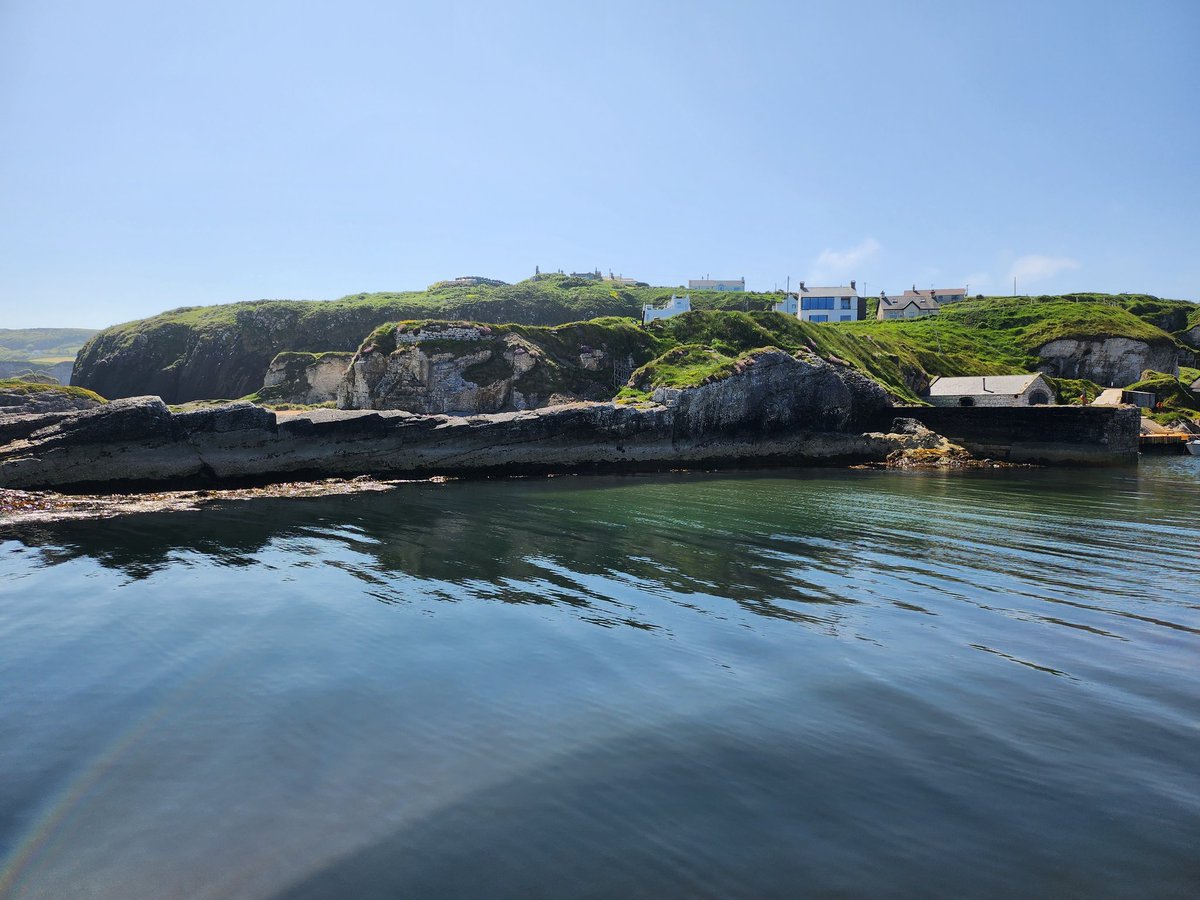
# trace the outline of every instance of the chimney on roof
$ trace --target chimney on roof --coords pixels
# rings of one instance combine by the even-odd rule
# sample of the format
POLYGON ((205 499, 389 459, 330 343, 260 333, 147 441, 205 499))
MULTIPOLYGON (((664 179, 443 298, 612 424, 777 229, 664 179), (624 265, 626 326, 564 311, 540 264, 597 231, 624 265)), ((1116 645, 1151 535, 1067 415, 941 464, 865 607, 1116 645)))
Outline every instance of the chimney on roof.
POLYGON ((805 288, 805 283, 802 279, 799 283, 799 290, 804 292, 805 288))
POLYGON ((852 291, 856 291, 856 281, 852 279, 851 281, 850 279, 850 286, 852 290, 852 291))

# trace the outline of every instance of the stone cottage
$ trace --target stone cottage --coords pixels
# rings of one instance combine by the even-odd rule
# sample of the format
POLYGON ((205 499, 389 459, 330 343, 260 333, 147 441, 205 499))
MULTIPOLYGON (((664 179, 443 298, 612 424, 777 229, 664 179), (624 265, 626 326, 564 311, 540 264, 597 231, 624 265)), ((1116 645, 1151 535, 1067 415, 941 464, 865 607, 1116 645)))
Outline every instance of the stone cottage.
POLYGON ((930 385, 927 399, 933 406, 975 406, 1004 407, 1050 405, 1054 403, 1055 392, 1041 373, 960 377, 937 377, 930 385))

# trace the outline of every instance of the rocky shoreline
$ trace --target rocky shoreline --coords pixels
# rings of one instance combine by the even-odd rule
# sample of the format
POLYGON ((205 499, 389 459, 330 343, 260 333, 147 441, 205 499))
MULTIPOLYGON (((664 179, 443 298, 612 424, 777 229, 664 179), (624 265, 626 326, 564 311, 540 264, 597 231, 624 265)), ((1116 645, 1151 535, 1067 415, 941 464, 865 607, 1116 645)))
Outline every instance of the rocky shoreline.
MULTIPOLYGON (((1124 419, 1137 420, 1136 410, 1003 410, 992 413, 898 408, 879 385, 855 371, 802 351, 794 355, 771 349, 753 354, 729 376, 685 389, 657 388, 651 402, 572 402, 525 410, 475 415, 423 414, 399 410, 307 410, 282 414, 246 401, 174 412, 158 397, 128 398, 85 410, 0 415, 0 489, 15 491, 61 491, 109 496, 113 502, 94 504, 15 496, 1 516, 24 504, 47 514, 64 508, 101 516, 111 509, 138 508, 147 493, 180 492, 161 499, 161 508, 190 508, 205 497, 195 490, 262 490, 264 485, 323 483, 321 490, 343 490, 328 483, 367 476, 377 483, 405 479, 813 465, 865 465, 895 468, 992 468, 1012 462, 1110 462, 1136 459, 1136 427, 1129 447, 1124 419), (1032 418, 1007 424, 1004 412, 1032 418), (1037 440, 1020 447, 1022 436, 1022 428, 1037 440), (123 494, 140 494, 141 501, 118 499, 123 494)), ((296 486, 281 495, 302 495, 310 489, 296 486)))
POLYGON ((254 487, 140 492, 134 493, 71 494, 47 490, 29 491, 0 488, 0 527, 19 524, 40 524, 73 519, 103 519, 142 513, 196 511, 211 505, 262 499, 289 499, 390 491, 407 480, 382 480, 361 476, 353 479, 325 479, 321 481, 299 481, 254 487))
POLYGON ((881 422, 890 423, 891 399, 878 385, 849 368, 830 364, 812 355, 769 350, 759 354, 734 375, 693 388, 657 390, 654 403, 576 402, 519 411, 467 416, 418 414, 399 410, 311 410, 285 416, 246 402, 173 413, 158 397, 128 398, 86 411, 0 416, 0 488, 29 489, 113 490, 205 487, 365 475, 410 478, 586 471, 658 470, 675 468, 883 461, 895 450, 927 445, 930 435, 902 427, 889 433, 872 430, 881 422))

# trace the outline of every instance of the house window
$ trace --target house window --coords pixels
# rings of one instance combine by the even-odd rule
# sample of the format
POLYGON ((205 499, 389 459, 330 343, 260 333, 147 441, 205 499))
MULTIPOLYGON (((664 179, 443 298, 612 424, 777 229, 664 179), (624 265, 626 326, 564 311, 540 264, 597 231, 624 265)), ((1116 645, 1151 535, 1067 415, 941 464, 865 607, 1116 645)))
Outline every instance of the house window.
POLYGON ((816 323, 821 323, 828 322, 830 316, 822 314, 820 315, 814 315, 810 317, 810 321, 816 323))
POLYGON ((848 315, 843 315, 840 317, 840 321, 852 321, 852 317, 848 315))
POLYGON ((851 310, 851 297, 841 297, 841 310, 851 310))
POLYGON ((802 300, 802 309, 807 310, 832 310, 834 307, 834 297, 804 297, 802 300))

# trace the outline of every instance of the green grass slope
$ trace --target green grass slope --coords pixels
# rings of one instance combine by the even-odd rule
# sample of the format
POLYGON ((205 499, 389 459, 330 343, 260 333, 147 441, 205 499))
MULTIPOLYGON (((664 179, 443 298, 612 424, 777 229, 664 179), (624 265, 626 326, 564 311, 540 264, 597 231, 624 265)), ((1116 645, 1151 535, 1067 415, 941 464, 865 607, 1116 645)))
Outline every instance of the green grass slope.
MULTIPOLYGON (((113 398, 154 392, 169 402, 244 396, 257 391, 270 360, 282 352, 354 351, 380 324, 422 320, 458 320, 547 327, 599 319, 638 318, 643 304, 660 304, 682 288, 625 286, 562 275, 546 275, 512 285, 436 285, 426 291, 350 295, 334 301, 265 301, 180 309, 106 329, 88 342, 79 355, 73 382, 113 398)), ((677 356, 680 372, 665 362, 654 370, 664 383, 690 378, 681 369, 723 367, 748 352, 768 345, 793 350, 806 346, 856 366, 906 400, 915 400, 934 375, 996 374, 1034 370, 1037 348, 1054 339, 1124 337, 1179 347, 1178 336, 1200 318, 1200 306, 1141 295, 1080 294, 1063 297, 1003 297, 969 300, 945 307, 938 317, 906 321, 812 324, 769 311, 780 295, 691 292, 694 313, 652 323, 647 332, 660 344, 656 356, 692 343, 700 350, 677 356)))

